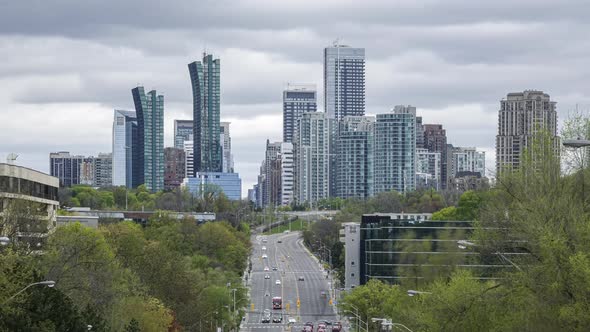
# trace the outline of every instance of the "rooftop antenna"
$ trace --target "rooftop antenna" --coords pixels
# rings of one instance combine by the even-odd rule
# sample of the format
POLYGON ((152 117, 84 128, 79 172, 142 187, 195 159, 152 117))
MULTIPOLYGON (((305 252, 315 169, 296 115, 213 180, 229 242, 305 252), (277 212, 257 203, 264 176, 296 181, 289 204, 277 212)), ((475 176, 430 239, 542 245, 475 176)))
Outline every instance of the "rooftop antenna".
POLYGON ((340 41, 341 39, 342 38, 338 37, 334 40, 333 45, 334 47, 338 47, 340 45, 340 41))
POLYGON ((19 155, 15 153, 10 153, 9 155, 8 153, 7 159, 7 163, 12 165, 15 162, 19 155))

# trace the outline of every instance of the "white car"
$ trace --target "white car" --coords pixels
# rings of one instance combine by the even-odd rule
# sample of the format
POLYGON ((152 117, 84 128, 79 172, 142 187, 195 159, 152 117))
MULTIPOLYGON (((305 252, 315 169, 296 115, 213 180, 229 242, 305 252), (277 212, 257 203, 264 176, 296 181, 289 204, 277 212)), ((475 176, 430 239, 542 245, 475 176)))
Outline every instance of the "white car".
POLYGON ((281 285, 281 281, 280 280, 276 280, 275 284, 277 285, 281 285))
POLYGON ((270 279, 270 275, 266 274, 264 277, 264 279, 270 279))
POLYGON ((263 245, 261 249, 264 251, 266 251, 267 248, 264 246, 263 245))
POLYGON ((264 269, 265 273, 266 271, 270 271, 270 268, 269 267, 265 267, 264 269))
POLYGON ((267 259, 268 258, 267 254, 263 254, 262 257, 263 259, 267 259))

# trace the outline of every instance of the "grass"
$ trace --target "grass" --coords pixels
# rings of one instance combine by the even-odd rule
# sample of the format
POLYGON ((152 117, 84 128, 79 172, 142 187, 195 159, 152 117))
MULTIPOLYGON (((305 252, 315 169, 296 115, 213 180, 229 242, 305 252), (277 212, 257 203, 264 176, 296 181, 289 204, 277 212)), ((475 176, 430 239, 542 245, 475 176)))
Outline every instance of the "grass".
MULTIPOLYGON (((305 229, 307 225, 308 222, 300 219, 301 220, 297 220, 290 223, 291 229, 291 231, 300 231, 305 229)), ((276 234, 284 232, 285 230, 289 230, 289 224, 285 224, 280 226, 272 228, 271 232, 265 232, 264 234, 268 235, 272 234, 276 234)))

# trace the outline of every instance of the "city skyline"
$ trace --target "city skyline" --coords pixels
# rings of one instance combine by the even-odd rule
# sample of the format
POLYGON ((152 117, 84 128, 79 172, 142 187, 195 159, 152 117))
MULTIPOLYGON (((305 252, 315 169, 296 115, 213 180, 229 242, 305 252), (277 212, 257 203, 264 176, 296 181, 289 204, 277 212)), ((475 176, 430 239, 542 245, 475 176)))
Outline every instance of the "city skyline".
MULTIPOLYGON (((447 132, 448 141, 459 146, 475 146, 486 151, 487 170, 495 171, 495 142, 499 101, 511 92, 537 89, 546 92, 557 102, 558 117, 563 121, 578 103, 580 110, 590 110, 590 95, 582 79, 589 73, 582 35, 584 22, 580 15, 588 5, 540 3, 533 8, 525 3, 511 4, 513 11, 503 12, 503 1, 488 5, 482 10, 459 1, 445 5, 447 13, 463 7, 466 14, 459 23, 448 13, 433 19, 426 12, 436 12, 440 5, 430 4, 418 8, 409 3, 398 7, 384 3, 370 3, 359 12, 348 3, 334 9, 351 21, 348 27, 339 18, 330 23, 303 8, 298 12, 288 12, 293 19, 284 19, 284 3, 268 8, 264 15, 285 23, 282 28, 273 20, 263 23, 259 15, 241 4, 239 20, 224 20, 210 27, 211 33, 199 35, 193 24, 195 14, 216 13, 223 18, 225 13, 207 5, 196 13, 184 7, 185 14, 171 6, 165 10, 178 20, 158 23, 169 30, 148 29, 139 19, 122 24, 113 17, 101 17, 102 28, 81 22, 106 8, 115 13, 118 5, 105 3, 90 11, 80 7, 48 7, 29 17, 45 24, 32 24, 25 29, 19 24, 10 24, 13 14, 26 10, 18 3, 1 13, 0 41, 6 63, 0 66, 0 84, 5 81, 3 92, 8 105, 0 115, 1 133, 0 161, 13 151, 20 154, 18 164, 49 172, 46 155, 52 151, 71 151, 76 154, 93 155, 111 150, 112 109, 133 110, 133 103, 128 94, 128 88, 142 82, 166 95, 165 146, 173 146, 173 119, 191 119, 191 94, 186 82, 186 64, 199 57, 204 48, 223 59, 221 100, 222 120, 231 122, 235 165, 244 181, 244 192, 255 183, 266 140, 279 141, 282 137, 281 92, 286 82, 309 82, 317 85, 319 111, 323 109, 322 51, 340 36, 341 43, 366 49, 366 116, 385 112, 396 104, 414 104, 425 123, 441 123, 447 132), (156 48, 137 37, 153 33, 161 33, 166 46, 156 48), (539 35, 551 41, 551 46, 522 47, 531 35, 539 35), (81 17, 74 23, 83 28, 72 29, 60 15, 81 17), (45 55, 43 62, 31 61, 39 54, 45 55), (224 32, 226 28, 236 28, 231 36, 224 32), (280 38, 257 38, 273 35, 280 38), (27 129, 19 124, 28 121, 27 129), (357 31, 365 23, 368 28, 357 31)), ((149 12, 142 7, 135 17, 146 18, 149 12)))

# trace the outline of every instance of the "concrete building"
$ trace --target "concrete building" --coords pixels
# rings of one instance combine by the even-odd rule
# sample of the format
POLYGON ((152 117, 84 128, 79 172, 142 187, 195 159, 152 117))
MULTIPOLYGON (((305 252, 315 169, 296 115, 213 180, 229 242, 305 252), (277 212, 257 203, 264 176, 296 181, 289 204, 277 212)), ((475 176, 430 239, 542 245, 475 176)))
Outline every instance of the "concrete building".
POLYGON ((374 141, 375 117, 357 116, 345 116, 340 124, 339 135, 337 141, 336 166, 334 170, 336 185, 336 196, 343 198, 349 198, 353 197, 362 198, 367 198, 373 196, 374 186, 374 179, 373 175, 374 167, 374 141))
POLYGON ((99 153, 97 157, 93 157, 94 171, 94 181, 93 186, 98 187, 108 187, 112 186, 113 179, 112 181, 113 162, 112 153, 99 153))
POLYGON ((441 190, 441 153, 437 152, 431 152, 426 149, 416 148, 416 188, 431 188, 437 190, 441 190))
POLYGON ((185 141, 184 140, 184 144, 185 164, 185 178, 192 177, 194 177, 194 151, 193 146, 194 144, 194 140, 190 139, 185 141))
POLYGON ((297 127, 298 121, 303 113, 313 112, 317 112, 317 95, 316 86, 313 84, 288 84, 283 93, 283 142, 292 143, 294 135, 297 131, 297 127))
POLYGON ((82 168, 82 164, 86 161, 86 156, 76 155, 70 155, 70 153, 66 151, 59 152, 54 152, 50 153, 50 175, 59 178, 59 187, 68 187, 81 184, 81 178, 80 171, 82 168))
POLYGON ((324 105, 324 109, 328 117, 340 120, 346 116, 363 116, 365 113, 365 48, 357 48, 341 45, 336 41, 333 46, 324 48, 324 92, 325 96, 324 105))
POLYGON ((136 187, 142 183, 133 182, 133 174, 141 171, 144 167, 133 160, 139 160, 138 136, 138 126, 136 113, 134 112, 119 110, 114 110, 114 116, 112 134, 112 186, 126 186, 129 188, 136 187))
POLYGON ((415 189, 416 157, 416 108, 411 106, 396 106, 391 113, 381 114, 377 114, 375 129, 374 176, 374 190, 375 194, 394 190, 401 193, 404 193, 415 189))
POLYGON ((232 151, 231 146, 230 126, 230 122, 220 122, 220 144, 222 148, 222 171, 226 173, 234 173, 234 164, 232 151))
POLYGON ((205 172, 197 173, 197 176, 192 178, 185 178, 183 184, 193 195, 201 196, 205 193, 210 192, 215 193, 222 192, 231 200, 241 200, 241 180, 238 173, 205 172))
POLYGON ((482 176, 480 172, 475 172, 463 171, 455 174, 454 177, 450 178, 448 188, 462 192, 470 190, 485 190, 490 187, 489 178, 482 176))
POLYGON ((7 224, 15 225, 16 228, 10 227, 0 227, 0 236, 7 236, 12 241, 27 242, 36 248, 43 243, 46 236, 56 225, 56 217, 59 206, 58 191, 61 181, 56 177, 28 168, 11 164, 0 163, 0 217, 1 221, 0 225, 7 224), (24 202, 27 213, 24 217, 21 212, 17 211, 19 202, 24 202))
POLYGON ((469 172, 475 172, 479 173, 481 177, 485 177, 486 174, 485 169, 485 151, 479 151, 474 147, 453 147, 451 151, 452 155, 452 162, 451 173, 449 174, 449 178, 453 178, 457 176, 458 173, 469 172))
POLYGON ((293 201, 294 187, 294 173, 293 146, 291 143, 277 142, 271 142, 267 139, 265 158, 261 166, 258 181, 258 186, 261 190, 259 206, 262 207, 270 206, 272 207, 289 205, 293 201))
POLYGON ((132 89, 132 94, 136 111, 138 127, 138 142, 137 147, 138 151, 133 162, 139 163, 136 171, 133 175, 135 179, 133 184, 145 184, 146 188, 151 191, 162 191, 164 186, 164 95, 158 95, 154 89, 146 94, 142 85, 132 89))
POLYGON ((193 100, 194 159, 194 176, 200 172, 222 172, 222 165, 223 161, 222 152, 222 148, 220 142, 220 59, 214 59, 212 55, 204 53, 202 61, 191 62, 188 66, 192 86, 193 100))
POLYGON ((521 158, 526 149, 529 149, 529 153, 535 153, 531 148, 534 141, 538 135, 546 131, 550 135, 552 142, 552 148, 557 156, 559 156, 560 148, 559 144, 560 139, 557 135, 557 119, 556 102, 551 100, 549 95, 541 91, 526 90, 522 92, 509 93, 506 98, 500 101, 500 108, 498 116, 498 134, 496 137, 496 176, 500 175, 503 170, 510 170, 518 168, 521 163, 521 158))
POLYGON ((308 203, 314 204, 319 200, 329 197, 330 185, 330 135, 333 122, 326 117, 325 113, 319 112, 314 112, 310 113, 304 113, 299 120, 298 131, 294 141, 295 179, 295 200, 300 204, 308 203))
POLYGON ((446 132, 441 124, 423 124, 424 134, 424 143, 423 148, 424 148, 431 152, 441 153, 441 160, 440 171, 441 179, 440 181, 441 185, 441 189, 445 189, 448 180, 447 171, 447 141, 446 132))
POLYGON ((193 120, 174 120, 174 147, 179 149, 183 149, 184 141, 192 139, 193 131, 193 120))
POLYGON ((164 149, 165 168, 164 175, 164 190, 173 190, 179 187, 183 182, 185 177, 186 171, 185 164, 186 160, 184 150, 170 147, 164 149))
POLYGON ((345 262, 344 266, 345 270, 345 289, 348 290, 360 285, 360 276, 361 278, 360 269, 361 262, 360 255, 360 244, 361 240, 360 223, 351 222, 347 223, 343 223, 340 232, 340 241, 344 243, 345 258, 345 262))

